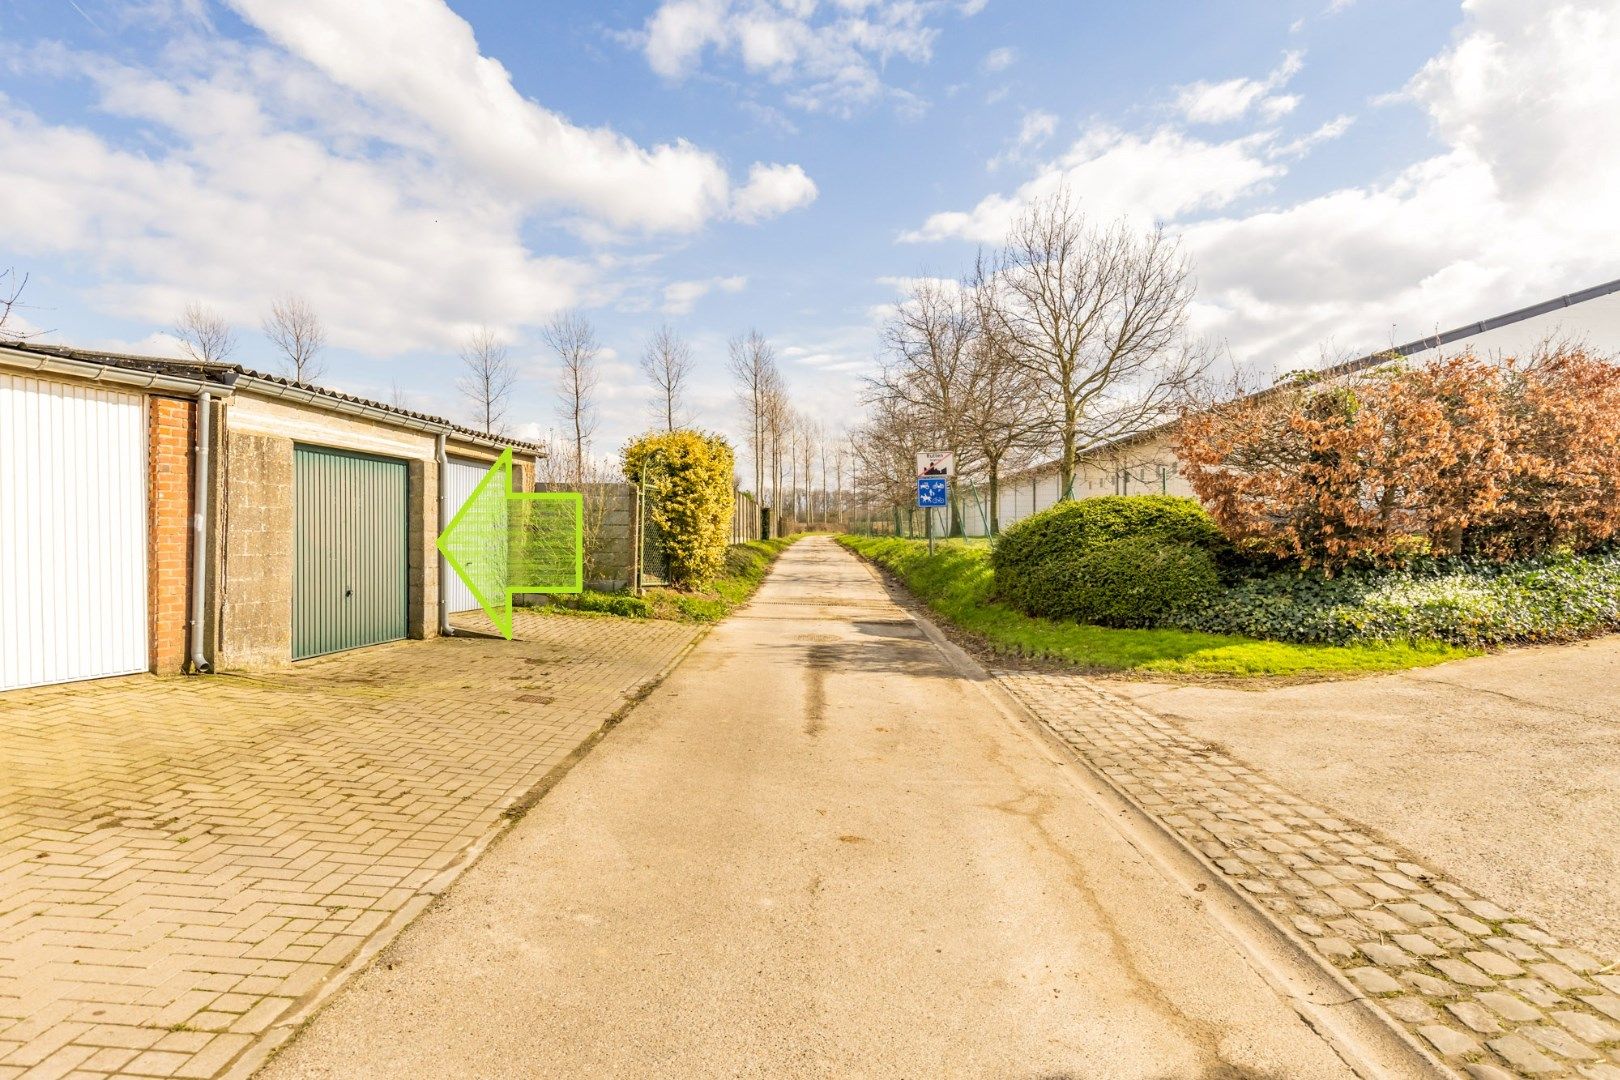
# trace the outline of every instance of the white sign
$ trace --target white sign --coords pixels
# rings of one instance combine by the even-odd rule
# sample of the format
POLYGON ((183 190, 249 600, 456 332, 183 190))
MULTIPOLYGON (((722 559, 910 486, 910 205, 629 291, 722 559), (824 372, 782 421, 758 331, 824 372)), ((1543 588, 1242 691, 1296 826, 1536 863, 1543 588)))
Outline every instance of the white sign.
POLYGON ((951 478, 954 474, 954 453, 949 451, 937 451, 933 452, 922 452, 917 455, 917 473, 919 479, 930 478, 951 478))

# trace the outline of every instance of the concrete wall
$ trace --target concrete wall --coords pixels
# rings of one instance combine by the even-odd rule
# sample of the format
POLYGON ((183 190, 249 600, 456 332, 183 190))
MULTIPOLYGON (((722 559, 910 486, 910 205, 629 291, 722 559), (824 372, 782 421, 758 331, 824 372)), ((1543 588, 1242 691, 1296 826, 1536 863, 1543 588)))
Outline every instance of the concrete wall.
POLYGON ((630 587, 634 580, 636 527, 636 491, 633 485, 626 483, 587 484, 582 487, 552 483, 537 483, 532 490, 546 492, 581 491, 584 503, 584 536, 587 588, 603 591, 620 591, 630 587))

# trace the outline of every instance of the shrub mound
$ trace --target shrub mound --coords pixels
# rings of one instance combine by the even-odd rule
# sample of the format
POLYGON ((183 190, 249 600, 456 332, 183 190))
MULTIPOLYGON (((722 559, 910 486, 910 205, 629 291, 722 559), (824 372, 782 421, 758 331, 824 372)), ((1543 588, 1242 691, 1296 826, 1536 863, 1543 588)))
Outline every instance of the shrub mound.
POLYGON ((1473 647, 1515 643, 1567 641, 1620 628, 1620 550, 1579 556, 1566 554, 1502 564, 1468 560, 1429 561, 1396 571, 1352 570, 1331 578, 1312 572, 1279 573, 1242 580, 1197 607, 1186 607, 1170 614, 1166 623, 1186 629, 1241 634, 1292 642, 1347 643, 1426 639, 1473 647))
POLYGON ((1204 549, 1185 543, 1163 541, 1149 536, 1134 536, 1093 545, 1081 554, 1041 562, 1031 576, 1029 615, 1122 628, 1159 626, 1175 613, 1206 603, 1221 587, 1214 559, 1204 549))
POLYGON ((1223 561, 1231 552, 1213 519, 1192 499, 1162 495, 1108 496, 1065 502, 1024 519, 1004 531, 991 556, 998 598, 1027 613, 1040 615, 1055 581, 1064 580, 1074 567, 1059 571, 1054 564, 1070 564, 1102 545, 1133 538, 1147 545, 1175 545, 1200 549, 1223 561))

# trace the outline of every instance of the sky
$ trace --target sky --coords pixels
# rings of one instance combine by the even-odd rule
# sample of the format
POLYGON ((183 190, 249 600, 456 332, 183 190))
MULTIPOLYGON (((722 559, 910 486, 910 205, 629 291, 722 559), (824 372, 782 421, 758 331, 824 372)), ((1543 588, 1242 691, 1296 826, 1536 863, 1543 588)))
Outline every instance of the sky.
POLYGON ((861 376, 873 369, 882 317, 911 277, 960 275, 1029 200, 1066 183, 1093 218, 1163 224, 1181 237, 1198 279, 1191 331, 1225 345, 1233 363, 1271 372, 1357 355, 1620 276, 1620 5, 1608 0, 1153 0, 1133 4, 1018 0, 450 0, 0 0, 0 265, 30 275, 21 317, 51 343, 159 354, 176 350, 167 329, 188 301, 211 305, 238 327, 237 363, 277 370, 259 321, 277 295, 304 296, 329 329, 327 386, 466 421, 473 411, 457 390, 459 346, 480 326, 500 334, 520 368, 510 430, 533 439, 557 428, 555 370, 538 331, 560 309, 582 310, 605 345, 595 450, 604 456, 651 423, 651 394, 635 364, 652 332, 667 324, 694 345, 693 420, 730 435, 742 429, 724 365, 727 339, 756 327, 776 345, 793 399, 832 433, 858 421, 861 376))

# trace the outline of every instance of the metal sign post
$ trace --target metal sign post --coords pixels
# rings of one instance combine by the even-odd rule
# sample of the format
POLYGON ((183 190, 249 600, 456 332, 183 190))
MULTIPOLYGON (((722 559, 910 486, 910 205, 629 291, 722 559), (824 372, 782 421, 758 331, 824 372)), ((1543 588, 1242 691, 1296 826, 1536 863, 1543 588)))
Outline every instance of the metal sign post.
POLYGON ((917 506, 924 510, 930 557, 934 554, 933 509, 949 506, 949 480, 954 471, 954 454, 946 451, 919 453, 917 457, 918 482, 917 495, 917 506))

